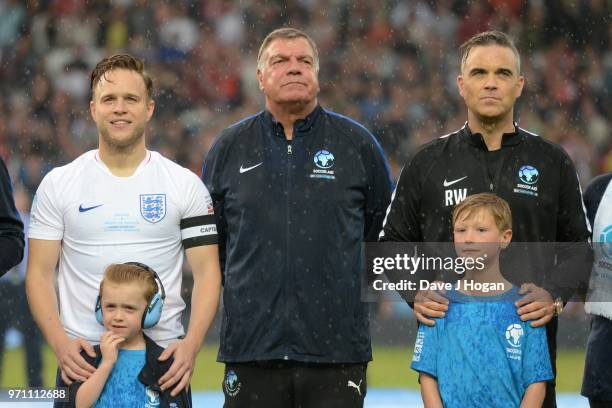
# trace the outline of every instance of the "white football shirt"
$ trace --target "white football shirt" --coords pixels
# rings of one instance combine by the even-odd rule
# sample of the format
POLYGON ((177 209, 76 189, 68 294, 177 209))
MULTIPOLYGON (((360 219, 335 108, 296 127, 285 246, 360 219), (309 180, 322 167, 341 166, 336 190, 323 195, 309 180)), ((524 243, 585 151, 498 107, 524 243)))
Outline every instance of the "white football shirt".
POLYGON ((156 271, 164 285, 166 298, 160 322, 145 333, 164 347, 184 334, 181 317, 185 304, 180 295, 182 279, 183 248, 217 243, 216 228, 211 197, 205 186, 195 174, 165 158, 156 152, 149 152, 131 177, 115 177, 100 159, 97 149, 84 154, 69 164, 55 169, 45 176, 38 189, 32 207, 29 238, 62 241, 58 269, 60 317, 67 334, 72 337, 80 337, 97 344, 104 329, 95 319, 94 308, 104 270, 109 264, 133 261, 144 263, 156 271))

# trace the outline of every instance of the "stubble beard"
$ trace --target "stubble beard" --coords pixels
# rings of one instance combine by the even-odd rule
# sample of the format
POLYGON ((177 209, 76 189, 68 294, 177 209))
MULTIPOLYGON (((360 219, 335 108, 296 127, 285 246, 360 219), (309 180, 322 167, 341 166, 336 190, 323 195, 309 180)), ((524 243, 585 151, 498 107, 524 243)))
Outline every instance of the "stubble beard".
POLYGON ((481 123, 484 127, 490 128, 494 128, 496 127, 505 125, 507 121, 509 116, 511 121, 515 120, 513 119, 511 112, 504 112, 498 115, 492 116, 479 115, 479 119, 481 123))
POLYGON ((100 127, 99 131, 101 140, 109 149, 115 152, 119 153, 128 152, 134 148, 141 140, 144 136, 145 125, 144 123, 135 127, 129 136, 129 137, 121 139, 116 139, 111 136, 109 131, 107 127, 100 127))

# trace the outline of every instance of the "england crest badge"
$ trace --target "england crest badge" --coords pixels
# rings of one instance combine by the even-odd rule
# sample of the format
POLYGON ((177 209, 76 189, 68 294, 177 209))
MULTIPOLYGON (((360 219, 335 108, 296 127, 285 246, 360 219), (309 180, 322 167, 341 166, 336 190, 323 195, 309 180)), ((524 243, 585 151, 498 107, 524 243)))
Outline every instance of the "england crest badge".
POLYGON ((166 213, 166 194, 141 194, 140 197, 140 212, 143 218, 147 221, 151 223, 156 223, 160 221, 165 217, 166 213))

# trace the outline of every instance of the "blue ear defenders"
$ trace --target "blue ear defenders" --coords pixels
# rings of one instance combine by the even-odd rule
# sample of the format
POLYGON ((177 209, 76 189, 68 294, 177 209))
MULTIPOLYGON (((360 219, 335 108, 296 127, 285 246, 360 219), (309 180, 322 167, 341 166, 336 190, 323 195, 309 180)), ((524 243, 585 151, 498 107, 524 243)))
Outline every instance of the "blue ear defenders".
MULTIPOLYGON (((124 265, 134 265, 143 269, 152 274, 158 286, 159 290, 148 304, 142 318, 142 328, 147 329, 153 327, 159 322, 165 300, 165 290, 162 282, 157 273, 151 268, 143 263, 135 262, 128 262, 124 265)), ((98 323, 104 326, 102 308, 100 294, 97 297, 95 308, 95 316, 98 323)))

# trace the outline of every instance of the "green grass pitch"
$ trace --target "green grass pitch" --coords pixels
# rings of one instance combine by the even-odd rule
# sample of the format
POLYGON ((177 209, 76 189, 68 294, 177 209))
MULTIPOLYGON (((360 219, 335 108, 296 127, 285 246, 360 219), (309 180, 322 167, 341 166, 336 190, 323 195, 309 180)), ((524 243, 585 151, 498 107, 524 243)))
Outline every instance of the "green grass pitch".
MULTIPOLYGON (((412 351, 402 347, 374 347, 374 361, 368 366, 368 387, 405 388, 418 389, 416 374, 409 367, 412 351)), ((562 392, 571 392, 578 393, 580 389, 584 366, 584 350, 559 350, 557 364, 558 375, 557 380, 557 391, 562 392)), ((199 353, 194 375, 192 379, 192 389, 197 390, 220 390, 223 374, 223 365, 216 362, 217 346, 207 345, 199 353)), ((2 388, 13 387, 24 387, 26 382, 24 356, 22 349, 8 350, 5 355, 2 370, 2 388)), ((50 387, 55 383, 56 360, 49 347, 44 348, 44 376, 45 386, 50 387)))

